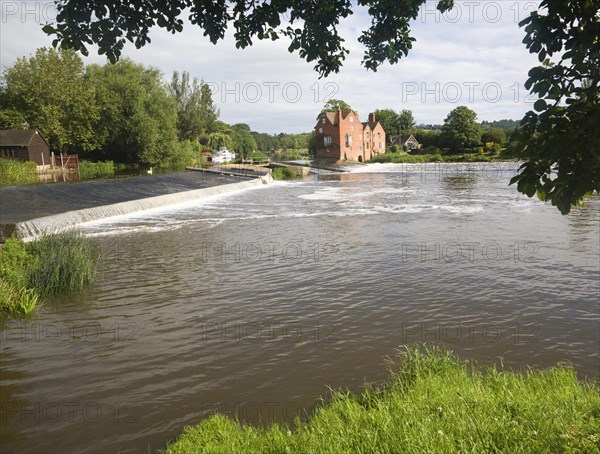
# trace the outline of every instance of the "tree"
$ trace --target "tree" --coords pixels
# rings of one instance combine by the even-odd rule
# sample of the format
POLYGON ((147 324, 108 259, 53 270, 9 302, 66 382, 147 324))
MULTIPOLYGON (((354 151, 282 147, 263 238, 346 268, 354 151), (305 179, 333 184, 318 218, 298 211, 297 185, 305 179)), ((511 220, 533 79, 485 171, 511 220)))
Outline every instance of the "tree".
POLYGON ((443 136, 442 139, 449 148, 454 151, 475 147, 479 145, 481 141, 481 137, 482 133, 480 125, 476 122, 477 114, 473 111, 465 106, 459 106, 449 113, 445 120, 442 131, 443 136))
POLYGON ((211 133, 209 136, 208 144, 211 149, 217 150, 221 147, 225 147, 229 149, 232 148, 232 138, 227 135, 223 133, 217 132, 215 133, 211 133))
MULTIPOLYGON (((97 43, 99 54, 106 54, 111 62, 117 61, 126 42, 133 42, 138 49, 150 42, 149 32, 155 25, 173 33, 183 31, 183 16, 187 16, 192 24, 198 25, 213 44, 224 38, 228 27, 233 26, 236 48, 244 48, 253 44, 254 39, 265 40, 288 39, 290 52, 296 52, 309 62, 317 61, 314 68, 322 77, 338 71, 349 51, 342 45, 344 41, 338 34, 339 19, 351 16, 353 6, 350 1, 324 1, 316 5, 312 2, 299 2, 295 0, 281 0, 269 2, 248 2, 240 0, 208 0, 200 2, 196 0, 179 0, 175 2, 165 2, 161 0, 134 0, 127 2, 111 2, 108 8, 104 2, 94 2, 87 0, 56 0, 57 13, 55 25, 48 24, 43 27, 45 33, 56 36, 52 44, 80 51, 88 56, 88 45, 97 43), (281 15, 288 14, 288 25, 283 24, 281 15)), ((371 27, 363 32, 359 40, 366 48, 363 60, 364 67, 374 70, 384 62, 395 63, 412 48, 409 21, 417 18, 421 4, 427 0, 416 0, 410 3, 400 2, 383 2, 372 0, 359 0, 357 6, 368 6, 368 12, 372 19, 371 27)), ((440 0, 437 7, 442 13, 453 6, 453 0, 440 0)))
POLYGON ((177 134, 177 112, 174 100, 163 85, 160 72, 153 68, 146 68, 127 59, 123 59, 117 63, 103 66, 91 65, 87 68, 90 79, 94 85, 96 94, 96 101, 101 110, 98 134, 103 143, 101 152, 103 157, 122 162, 132 162, 150 165, 156 165, 167 160, 172 160, 172 153, 176 150, 177 134))
POLYGON ((482 133, 481 139, 482 143, 492 142, 495 144, 503 145, 506 141, 506 134, 504 130, 499 128, 490 128, 482 133))
POLYGON ((179 140, 188 140, 197 141, 200 135, 208 131, 218 116, 218 111, 215 107, 212 100, 212 93, 207 84, 200 82, 195 77, 191 82, 189 73, 184 71, 180 76, 178 72, 174 71, 169 86, 170 93, 176 101, 178 118, 177 125, 179 140))
POLYGON ((349 104, 342 100, 335 99, 331 99, 327 101, 319 115, 319 116, 326 112, 338 112, 340 109, 344 115, 346 115, 351 112, 353 112, 353 110, 349 104))
POLYGON ((400 133, 399 131, 398 114, 395 110, 387 108, 385 109, 379 109, 375 110, 375 117, 377 121, 379 121, 385 131, 387 144, 390 144, 400 133))
POLYGON ((530 70, 526 87, 539 97, 533 106, 535 111, 528 111, 515 134, 517 155, 527 160, 520 168, 518 174, 511 180, 511 184, 517 183, 517 189, 531 197, 536 193, 540 199, 550 202, 565 215, 588 194, 600 191, 600 73, 600 7, 598 2, 574 0, 543 0, 538 10, 522 21, 519 26, 525 26, 526 35, 523 41, 530 52, 538 55, 538 59, 542 64, 530 70), (559 61, 553 62, 549 59, 556 55, 559 61))
POLYGON ((412 111, 404 109, 398 114, 398 124, 399 134, 409 135, 414 133, 415 123, 412 111))
POLYGON ((3 79, 1 119, 3 127, 24 127, 39 128, 49 142, 51 149, 62 152, 87 152, 99 147, 99 141, 95 131, 95 124, 98 119, 98 109, 95 102, 93 88, 85 74, 83 61, 74 51, 39 48, 35 55, 28 58, 23 57, 18 59, 13 66, 4 71, 3 79))
POLYGON ((230 136, 232 140, 232 146, 234 150, 242 155, 242 156, 247 155, 254 151, 256 148, 256 143, 251 133, 250 128, 247 124, 235 124, 231 126, 232 132, 230 136))

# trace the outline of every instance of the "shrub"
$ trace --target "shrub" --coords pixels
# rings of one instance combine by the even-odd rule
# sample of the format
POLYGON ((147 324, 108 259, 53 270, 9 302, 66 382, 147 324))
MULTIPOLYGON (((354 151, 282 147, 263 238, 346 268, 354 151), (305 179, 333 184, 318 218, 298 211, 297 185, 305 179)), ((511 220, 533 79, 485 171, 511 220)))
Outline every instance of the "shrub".
POLYGON ((12 159, 0 158, 0 186, 4 185, 23 184, 34 183, 37 181, 36 170, 37 167, 35 162, 27 161, 17 161, 12 159))
POLYGON ((52 294, 76 291, 93 282, 95 275, 95 267, 98 256, 96 251, 81 233, 73 232, 47 235, 27 244, 14 237, 8 238, 2 249, 0 256, 0 312, 11 316, 26 315, 32 312, 40 296, 52 294))
POLYGON ((274 180, 281 180, 300 179, 303 177, 293 170, 288 168, 284 168, 276 167, 278 168, 273 168, 271 174, 274 180))
POLYGON ((95 273, 96 252, 85 237, 79 232, 69 232, 46 235, 28 244, 27 251, 32 257, 31 266, 29 270, 29 284, 41 295, 76 291, 93 282, 95 273))
POLYGON ((388 146, 387 152, 397 153, 400 152, 400 148, 398 144, 394 144, 389 147, 388 146))

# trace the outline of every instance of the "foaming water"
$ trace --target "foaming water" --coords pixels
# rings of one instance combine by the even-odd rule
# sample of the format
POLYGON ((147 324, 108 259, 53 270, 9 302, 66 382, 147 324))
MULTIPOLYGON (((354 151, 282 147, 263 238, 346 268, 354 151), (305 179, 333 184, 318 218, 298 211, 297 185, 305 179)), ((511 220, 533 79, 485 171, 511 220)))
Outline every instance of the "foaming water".
POLYGON ((198 203, 86 224, 83 229, 102 250, 98 282, 83 293, 48 300, 31 322, 6 321, 2 328, 2 403, 9 402, 1 430, 5 452, 106 452, 141 453, 160 448, 180 434, 184 426, 216 412, 234 414, 252 425, 291 420, 313 407, 329 386, 360 390, 365 380, 379 382, 387 376, 386 358, 402 345, 423 341, 441 344, 465 356, 488 364, 502 360, 510 367, 547 367, 566 360, 574 365, 579 375, 598 379, 599 212, 600 200, 596 196, 568 216, 561 216, 555 208, 519 194, 507 184, 516 166, 492 170, 484 165, 405 166, 384 164, 361 167, 349 174, 317 176, 304 182, 276 183, 260 189, 211 198, 198 203))

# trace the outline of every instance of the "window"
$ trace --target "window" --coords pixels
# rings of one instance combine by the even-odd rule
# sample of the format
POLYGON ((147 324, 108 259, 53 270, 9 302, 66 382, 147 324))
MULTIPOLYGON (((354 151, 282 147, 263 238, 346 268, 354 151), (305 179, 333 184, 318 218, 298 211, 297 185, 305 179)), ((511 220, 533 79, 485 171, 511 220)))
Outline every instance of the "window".
POLYGON ((319 129, 319 133, 322 133, 323 132, 323 128, 320 127, 319 129))
POLYGON ((322 120, 322 124, 325 124, 326 123, 326 119, 324 117, 322 120))
POLYGON ((352 136, 350 134, 346 134, 346 146, 351 146, 352 144, 352 136))
POLYGON ((324 136, 324 145, 327 146, 331 145, 332 141, 332 136, 328 135, 324 136))
POLYGON ((350 116, 349 119, 350 122, 353 122, 353 116, 350 116))
POLYGON ((378 139, 382 138, 380 137, 380 133, 377 133, 377 139, 378 139))
POLYGON ((366 139, 369 140, 369 132, 366 132, 366 139))
POLYGON ((379 142, 379 149, 381 150, 383 147, 383 143, 381 142, 379 142))

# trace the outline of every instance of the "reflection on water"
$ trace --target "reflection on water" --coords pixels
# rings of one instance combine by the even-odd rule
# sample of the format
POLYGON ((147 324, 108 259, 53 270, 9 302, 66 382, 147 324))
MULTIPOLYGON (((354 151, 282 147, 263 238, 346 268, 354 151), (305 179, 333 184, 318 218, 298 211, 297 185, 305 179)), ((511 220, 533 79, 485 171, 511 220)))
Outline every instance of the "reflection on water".
POLYGON ((198 203, 154 212, 151 217, 138 214, 87 225, 84 230, 103 250, 97 285, 85 292, 49 301, 32 322, 5 322, 2 328, 2 392, 3 412, 3 452, 38 452, 50 449, 62 452, 144 452, 161 447, 180 434, 183 427, 218 411, 234 415, 251 424, 285 421, 304 415, 327 390, 326 385, 360 390, 365 380, 379 382, 387 376, 385 360, 401 345, 422 340, 444 345, 464 356, 488 363, 503 360, 509 367, 549 366, 561 361, 571 361, 580 375, 598 379, 599 197, 565 218, 553 207, 522 196, 506 185, 514 169, 495 170, 474 166, 467 172, 455 166, 366 166, 351 174, 319 175, 305 182, 279 183, 198 203))

